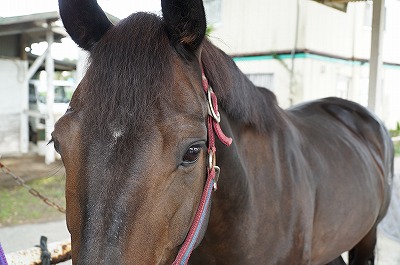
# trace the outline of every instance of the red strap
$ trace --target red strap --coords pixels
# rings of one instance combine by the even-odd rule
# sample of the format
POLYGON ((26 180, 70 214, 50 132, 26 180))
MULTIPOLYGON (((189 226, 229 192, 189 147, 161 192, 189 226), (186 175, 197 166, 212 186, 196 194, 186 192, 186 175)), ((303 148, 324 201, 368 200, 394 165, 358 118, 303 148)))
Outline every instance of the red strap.
POLYGON ((213 115, 209 115, 207 124, 208 136, 208 144, 209 162, 207 173, 207 178, 200 202, 193 221, 186 238, 173 264, 174 265, 186 265, 197 240, 205 219, 206 214, 209 210, 211 202, 211 195, 213 188, 216 189, 216 167, 215 155, 216 151, 214 132, 222 143, 228 146, 232 144, 232 139, 228 137, 223 133, 219 124, 219 120, 216 119, 215 114, 219 119, 218 103, 216 95, 209 86, 207 78, 205 76, 203 70, 202 77, 202 84, 208 100, 209 92, 211 101, 209 104, 215 113, 213 115))

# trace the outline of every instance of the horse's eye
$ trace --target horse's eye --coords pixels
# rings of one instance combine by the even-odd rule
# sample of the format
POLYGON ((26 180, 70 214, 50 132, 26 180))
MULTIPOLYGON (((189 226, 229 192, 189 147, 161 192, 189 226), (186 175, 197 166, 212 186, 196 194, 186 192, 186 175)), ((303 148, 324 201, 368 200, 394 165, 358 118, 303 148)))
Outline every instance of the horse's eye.
POLYGON ((185 166, 189 166, 195 163, 198 159, 200 155, 203 145, 199 144, 196 144, 189 147, 183 157, 182 161, 182 165, 185 166))

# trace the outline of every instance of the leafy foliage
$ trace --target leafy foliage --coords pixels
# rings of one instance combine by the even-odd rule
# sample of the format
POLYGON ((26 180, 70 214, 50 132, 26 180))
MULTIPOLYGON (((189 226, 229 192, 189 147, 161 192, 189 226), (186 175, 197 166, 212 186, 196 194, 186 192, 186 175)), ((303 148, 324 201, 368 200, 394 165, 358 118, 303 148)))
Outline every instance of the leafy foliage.
MULTIPOLYGON (((390 133, 392 137, 399 137, 400 135, 400 122, 397 122, 397 125, 395 130, 390 130, 390 133)), ((396 141, 394 142, 395 154, 396 156, 400 156, 400 141, 396 141)))

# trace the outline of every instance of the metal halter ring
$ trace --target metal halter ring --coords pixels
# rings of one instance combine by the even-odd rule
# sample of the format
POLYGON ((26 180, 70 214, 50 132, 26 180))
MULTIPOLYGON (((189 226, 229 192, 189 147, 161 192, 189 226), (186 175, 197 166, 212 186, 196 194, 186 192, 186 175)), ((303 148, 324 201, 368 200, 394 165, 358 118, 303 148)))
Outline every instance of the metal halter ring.
POLYGON ((208 114, 215 119, 216 122, 219 123, 221 119, 220 114, 217 110, 217 114, 214 110, 214 107, 212 102, 212 98, 211 94, 214 93, 211 87, 212 86, 208 86, 208 92, 207 90, 208 100, 208 114))
POLYGON ((214 167, 215 167, 216 162, 216 158, 215 151, 214 153, 211 149, 208 154, 208 168, 211 169, 214 167))

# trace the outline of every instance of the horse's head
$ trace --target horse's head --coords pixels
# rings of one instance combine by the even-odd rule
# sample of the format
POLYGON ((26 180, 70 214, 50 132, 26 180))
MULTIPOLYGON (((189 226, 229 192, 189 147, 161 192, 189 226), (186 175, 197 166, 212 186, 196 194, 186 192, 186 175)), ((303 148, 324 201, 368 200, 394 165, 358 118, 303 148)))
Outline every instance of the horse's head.
POLYGON ((67 223, 72 239, 72 256, 75 264, 164 264, 171 263, 185 238, 198 206, 206 178, 207 102, 202 86, 200 59, 201 47, 206 27, 204 10, 201 0, 192 1, 162 0, 163 18, 145 13, 134 14, 113 26, 94 0, 59 0, 61 17, 68 32, 77 44, 90 52, 90 63, 85 76, 74 94, 68 111, 56 124, 53 136, 56 150, 61 154, 67 173, 66 189, 67 207, 67 223))

